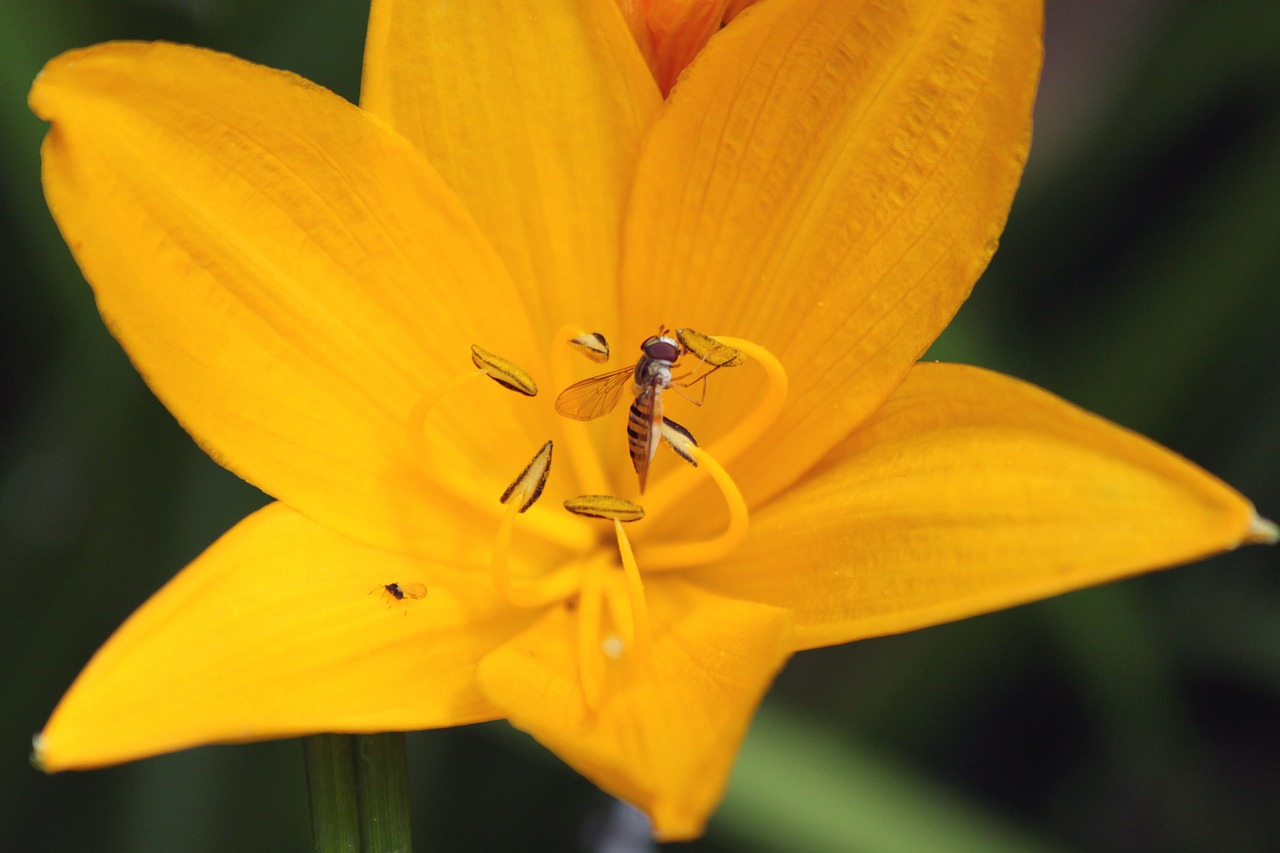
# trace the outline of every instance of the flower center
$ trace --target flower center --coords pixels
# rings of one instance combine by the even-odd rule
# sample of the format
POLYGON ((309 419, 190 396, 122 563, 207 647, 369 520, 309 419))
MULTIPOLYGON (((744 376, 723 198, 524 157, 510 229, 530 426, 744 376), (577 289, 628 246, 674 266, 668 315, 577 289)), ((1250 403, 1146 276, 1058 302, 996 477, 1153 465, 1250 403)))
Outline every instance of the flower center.
MULTIPOLYGON (((589 707, 597 708, 610 664, 629 661, 646 667, 652 639, 641 568, 650 573, 693 567, 726 557, 745 541, 749 525, 747 503, 725 467, 755 444, 780 415, 787 395, 787 377, 779 361, 762 346, 738 338, 709 336, 690 329, 663 330, 643 343, 637 362, 569 385, 574 353, 602 365, 610 356, 604 336, 567 325, 556 333, 551 356, 551 375, 560 392, 555 407, 562 416, 560 443, 579 486, 590 493, 564 500, 565 515, 555 519, 541 509, 525 526, 567 549, 567 557, 533 580, 513 578, 509 560, 518 517, 539 499, 550 474, 554 443, 548 440, 501 495, 502 511, 491 555, 490 572, 495 592, 515 607, 569 606, 577 610, 576 649, 584 697, 589 707), (741 366, 749 360, 761 366, 765 378, 753 409, 704 449, 686 429, 663 415, 663 393, 677 393, 697 405, 702 405, 708 381, 719 370, 741 366), (702 539, 666 541, 641 538, 635 550, 623 525, 672 511, 706 476, 711 477, 727 508, 728 522, 720 532, 702 539), (609 479, 586 422, 612 411, 629 391, 633 399, 628 412, 627 442, 644 504, 609 494, 609 479), (660 444, 665 444, 690 466, 665 476, 645 495, 646 476, 660 444), (615 545, 602 538, 585 536, 581 517, 604 520, 612 526, 615 545)), ((530 397, 537 394, 537 386, 522 367, 473 345, 472 358, 475 369, 441 385, 416 406, 409 426, 419 448, 431 409, 449 392, 485 375, 504 387, 530 397)))

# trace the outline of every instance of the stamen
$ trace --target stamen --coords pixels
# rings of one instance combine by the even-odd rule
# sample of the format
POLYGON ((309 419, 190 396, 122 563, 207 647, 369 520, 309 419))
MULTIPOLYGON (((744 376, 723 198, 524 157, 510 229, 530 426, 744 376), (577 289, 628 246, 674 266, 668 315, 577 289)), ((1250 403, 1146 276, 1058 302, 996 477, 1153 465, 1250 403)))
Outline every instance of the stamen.
POLYGON ((532 582, 516 587, 509 572, 508 556, 513 535, 514 520, 518 512, 518 503, 512 502, 506 505, 506 509, 500 521, 491 559, 491 577, 496 593, 513 606, 524 608, 542 607, 567 598, 580 589, 584 569, 580 563, 572 563, 532 582))
POLYGON ((676 329, 676 336, 682 346, 701 361, 715 368, 738 366, 746 362, 742 353, 718 340, 689 328, 676 329))
MULTIPOLYGON (((426 445, 426 420, 430 413, 442 400, 461 387, 483 376, 488 376, 503 386, 523 394, 536 395, 536 385, 528 373, 511 362, 472 344, 472 360, 476 367, 452 378, 427 392, 411 411, 408 422, 409 453, 412 459, 425 460, 431 456, 426 445)), ((593 539, 583 526, 564 523, 574 521, 559 514, 539 513, 533 527, 541 537, 566 547, 577 548, 588 546, 593 539)), ((481 485, 466 477, 452 475, 448 466, 440 466, 432 473, 433 481, 451 496, 483 511, 490 511, 492 495, 481 485)))
POLYGON ((584 700, 588 708, 593 711, 599 707, 604 677, 604 664, 600 652, 600 624, 602 615, 603 579, 604 566, 595 564, 588 567, 583 575, 581 592, 578 599, 577 626, 577 654, 584 700))
MULTIPOLYGON (((587 423, 564 418, 558 418, 570 464, 580 488, 586 491, 600 493, 607 491, 609 481, 599 454, 595 452, 591 429, 587 423)), ((588 332, 575 324, 568 324, 558 329, 552 340, 550 364, 552 380, 555 388, 564 389, 573 383, 573 373, 569 360, 570 352, 583 350, 574 342, 599 333, 588 332)))
POLYGON ((520 597, 513 585, 508 569, 508 557, 512 536, 515 516, 519 511, 519 506, 516 501, 506 503, 506 509, 500 521, 491 559, 491 577, 496 592, 510 603, 516 604, 520 597))
MULTIPOLYGON (((567 510, 581 515, 612 520, 619 549, 627 597, 625 608, 618 602, 611 586, 604 586, 601 592, 616 624, 634 647, 637 661, 646 661, 652 644, 650 624, 641 575, 623 524, 643 518, 643 508, 625 499, 603 495, 586 495, 564 501, 567 510), (624 619, 621 612, 626 609, 628 616, 624 619)), ((580 626, 579 631, 580 642, 579 651, 580 657, 585 655, 586 642, 594 650, 599 626, 593 629, 596 633, 589 636, 583 633, 586 629, 580 626)), ((585 602, 589 594, 585 577, 581 600, 585 602)), ((587 691, 588 670, 584 664, 583 673, 584 691, 587 691)), ((599 577, 595 568, 588 570, 587 577, 599 577)), ((585 621, 588 617, 587 610, 581 609, 579 618, 585 621)))
POLYGON ((697 445, 687 431, 664 423, 663 437, 681 457, 695 465, 701 464, 712 477, 724 497, 729 513, 729 522, 724 531, 710 539, 692 542, 650 545, 643 550, 642 557, 647 570, 662 571, 704 564, 724 557, 736 550, 746 538, 749 528, 749 515, 746 503, 740 491, 726 470, 704 450, 697 445))
POLYGON ((686 428, 669 418, 664 417, 662 428, 663 437, 667 442, 668 446, 679 456, 693 467, 697 467, 697 462, 689 449, 690 446, 697 446, 697 442, 692 435, 686 428))
POLYGON ((693 467, 697 467, 697 461, 693 453, 694 448, 698 447, 698 443, 689 430, 676 422, 665 417, 662 426, 662 437, 676 454, 693 467))
POLYGON ((634 621, 631 615, 631 609, 629 592, 624 578, 622 583, 607 583, 604 587, 604 601, 608 615, 612 623, 621 633, 620 640, 624 648, 634 647, 635 641, 634 621))
POLYGON ((464 372, 427 392, 410 413, 410 439, 416 451, 422 448, 425 421, 430 411, 443 399, 457 389, 482 376, 488 376, 504 387, 529 396, 537 395, 537 385, 529 374, 513 362, 493 354, 473 344, 471 345, 472 361, 476 369, 464 372))
POLYGON ((523 513, 541 496, 548 476, 552 457, 553 442, 548 440, 514 481, 509 485, 500 498, 501 503, 506 504, 510 501, 519 504, 518 512, 523 513))
POLYGON ((474 380, 486 375, 481 368, 467 371, 428 391, 414 407, 409 418, 409 434, 412 447, 416 455, 421 456, 425 451, 424 429, 427 416, 438 403, 454 391, 474 380))
POLYGON ((537 395, 537 385, 529 374, 513 362, 493 354, 473 344, 471 347, 473 363, 483 372, 499 384, 509 389, 532 397, 537 395))
POLYGON ((614 519, 614 528, 626 580, 630 606, 632 630, 638 659, 643 661, 648 659, 651 646, 651 630, 641 575, 621 519, 614 519))
POLYGON ((642 506, 626 499, 610 495, 582 495, 564 500, 564 508, 572 513, 588 517, 627 522, 633 522, 644 518, 645 512, 642 506))
POLYGON ((576 590, 580 582, 581 570, 575 566, 569 566, 523 587, 515 587, 509 572, 508 559, 516 515, 529 509, 541 494, 548 476, 552 455, 552 442, 548 441, 539 450, 518 477, 504 492, 500 500, 506 507, 500 521, 491 558, 491 577, 496 592, 511 604, 518 607, 537 607, 565 598, 576 590))
POLYGON ((578 336, 571 338, 568 342, 571 346, 593 362, 599 364, 607 363, 610 356, 610 350, 606 338, 598 332, 584 332, 578 336))

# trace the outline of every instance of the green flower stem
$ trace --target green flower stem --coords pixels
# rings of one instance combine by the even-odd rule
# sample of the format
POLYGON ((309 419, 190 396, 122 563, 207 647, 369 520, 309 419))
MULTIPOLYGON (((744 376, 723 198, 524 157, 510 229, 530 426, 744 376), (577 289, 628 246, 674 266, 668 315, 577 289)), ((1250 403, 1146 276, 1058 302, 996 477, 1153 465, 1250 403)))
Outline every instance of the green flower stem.
POLYGON ((403 732, 372 735, 315 735, 305 739, 305 756, 312 816, 313 847, 316 853, 411 853, 411 840, 407 764, 403 732))
POLYGON ((360 836, 365 853, 412 853, 407 759, 404 732, 354 736, 354 760, 360 824, 360 836))
POLYGON ((311 809, 313 846, 315 853, 362 853, 357 787, 354 757, 354 735, 319 734, 308 737, 304 740, 307 779, 311 809))

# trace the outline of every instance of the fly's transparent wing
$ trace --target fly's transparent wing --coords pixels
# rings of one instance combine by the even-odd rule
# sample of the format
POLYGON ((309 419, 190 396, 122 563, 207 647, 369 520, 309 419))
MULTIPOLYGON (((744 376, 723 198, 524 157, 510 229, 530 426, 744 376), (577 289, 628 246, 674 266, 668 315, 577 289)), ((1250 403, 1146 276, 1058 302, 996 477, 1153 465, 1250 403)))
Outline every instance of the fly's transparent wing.
POLYGON ((426 596, 428 590, 424 584, 416 582, 406 582, 398 584, 404 596, 404 597, 416 600, 421 599, 426 596))
POLYGON ((586 421, 595 419, 609 412, 617 405, 626 382, 634 373, 634 367, 627 367, 619 370, 585 379, 566 388, 556 399, 555 408, 562 415, 572 419, 586 421))

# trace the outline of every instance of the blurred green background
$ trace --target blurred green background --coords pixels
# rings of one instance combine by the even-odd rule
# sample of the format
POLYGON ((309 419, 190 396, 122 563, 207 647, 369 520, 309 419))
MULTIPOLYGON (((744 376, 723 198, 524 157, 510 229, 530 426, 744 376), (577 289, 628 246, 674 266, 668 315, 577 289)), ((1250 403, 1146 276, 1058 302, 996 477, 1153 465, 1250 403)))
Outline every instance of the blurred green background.
MULTIPOLYGON (((1280 553, 1257 547, 1199 564, 952 625, 798 656, 778 680, 742 752, 727 799, 697 851, 853 851, 1012 850, 1239 851, 1280 849, 1280 553)), ((66 48, 114 38, 160 38, 209 46, 302 74, 355 99, 367 7, 356 0, 0 0, 0 256, 3 260, 0 390, 0 851, 215 851, 308 849, 308 819, 299 742, 206 748, 101 771, 44 777, 28 765, 29 740, 95 648, 148 595, 264 497, 208 461, 151 396, 99 321, 89 294, 40 197, 38 148, 44 127, 25 109, 25 90, 43 62, 66 48)), ((1045 73, 1032 160, 996 261, 934 355, 986 365, 1029 379, 1170 446, 1236 485, 1267 515, 1280 516, 1280 382, 1280 3, 1049 0, 1045 73)), ((415 818, 420 850, 648 850, 643 826, 541 749, 500 723, 410 736, 415 818)))

